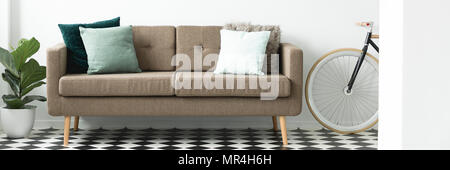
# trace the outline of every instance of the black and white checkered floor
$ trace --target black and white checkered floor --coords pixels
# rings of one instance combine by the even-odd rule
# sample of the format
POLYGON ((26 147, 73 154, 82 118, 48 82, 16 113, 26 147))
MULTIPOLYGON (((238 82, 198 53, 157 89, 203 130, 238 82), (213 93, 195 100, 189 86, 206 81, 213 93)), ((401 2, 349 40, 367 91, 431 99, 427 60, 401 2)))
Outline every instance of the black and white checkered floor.
POLYGON ((71 131, 69 148, 62 147, 63 135, 63 130, 50 128, 33 130, 29 138, 19 139, 8 139, 4 133, 0 132, 0 150, 318 150, 322 149, 329 150, 372 150, 377 149, 377 138, 378 132, 375 130, 371 130, 357 134, 347 135, 341 135, 324 129, 320 130, 312 131, 297 129, 288 131, 289 145, 283 148, 281 144, 281 133, 268 129, 264 130, 256 129, 217 129, 213 130, 207 129, 147 129, 135 130, 126 128, 122 129, 108 130, 106 129, 80 130, 76 132, 71 131))

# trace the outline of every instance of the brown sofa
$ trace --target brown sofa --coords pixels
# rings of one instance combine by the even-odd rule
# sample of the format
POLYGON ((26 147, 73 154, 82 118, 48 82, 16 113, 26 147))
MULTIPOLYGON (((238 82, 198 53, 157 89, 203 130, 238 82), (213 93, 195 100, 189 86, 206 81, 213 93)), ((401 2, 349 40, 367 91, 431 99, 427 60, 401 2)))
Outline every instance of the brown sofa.
MULTIPOLYGON (((53 116, 65 116, 64 139, 64 146, 68 145, 71 116, 75 116, 74 130, 78 129, 79 116, 214 116, 272 116, 274 129, 277 130, 277 119, 279 115, 283 144, 287 145, 287 136, 285 120, 285 116, 295 116, 301 114, 302 102, 302 59, 302 50, 290 44, 280 43, 280 74, 268 75, 267 78, 279 78, 279 97, 275 100, 261 100, 259 95, 262 89, 216 89, 174 89, 172 83, 174 78, 191 75, 193 79, 200 79, 205 75, 211 75, 210 67, 205 66, 200 70, 194 70, 202 73, 194 75, 193 69, 182 72, 178 72, 172 61, 172 57, 178 54, 194 55, 194 46, 201 46, 203 56, 220 52, 220 26, 133 26, 133 34, 135 47, 140 67, 144 72, 140 73, 93 75, 81 74, 66 74, 67 49, 63 43, 47 49, 47 79, 48 113, 53 116)), ((248 82, 249 80, 258 76, 245 75, 232 78, 248 82)), ((213 75, 212 77, 220 76, 225 77, 230 75, 213 75)))

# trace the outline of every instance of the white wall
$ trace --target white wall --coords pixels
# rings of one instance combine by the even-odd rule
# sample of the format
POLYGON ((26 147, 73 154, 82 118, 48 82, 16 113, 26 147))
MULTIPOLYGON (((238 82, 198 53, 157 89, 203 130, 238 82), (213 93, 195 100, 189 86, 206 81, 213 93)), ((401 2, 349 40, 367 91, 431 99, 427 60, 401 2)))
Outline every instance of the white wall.
POLYGON ((450 60, 450 54, 448 50, 450 35, 450 23, 447 22, 450 15, 450 0, 430 0, 426 1, 416 0, 400 0, 394 3, 389 0, 382 0, 381 5, 381 17, 383 26, 381 30, 382 58, 379 70, 383 70, 380 75, 380 110, 379 149, 450 149, 450 116, 448 95, 450 97, 450 68, 448 64, 450 60))
POLYGON ((9 25, 10 13, 9 8, 10 10, 10 0, 1 0, 0 3, 0 47, 7 49, 8 45, 9 37, 9 25))
POLYGON ((380 49, 381 47, 379 68, 380 66, 379 103, 379 132, 378 145, 380 149, 401 149, 402 143, 402 137, 403 91, 403 39, 403 0, 380 0, 380 25, 382 25, 380 29, 380 49))
POLYGON ((450 45, 449 41, 450 37, 450 24, 448 21, 450 14, 450 1, 446 0, 430 0, 426 1, 414 0, 408 0, 404 2, 404 72, 403 93, 404 97, 403 114, 403 147, 406 149, 450 149, 450 113, 449 106, 450 102, 448 98, 450 95, 450 54, 448 50, 450 45))
MULTIPOLYGON (((257 24, 279 24, 282 29, 282 41, 293 43, 304 50, 304 70, 305 76, 315 60, 330 50, 345 47, 361 48, 365 34, 364 30, 353 24, 359 21, 372 20, 378 23, 378 0, 300 0, 296 1, 288 0, 262 0, 256 1, 250 0, 246 1, 238 0, 166 0, 144 1, 136 0, 63 0, 13 0, 12 5, 12 25, 11 39, 14 43, 22 37, 28 38, 34 36, 41 42, 42 50, 35 56, 40 63, 45 64, 45 48, 63 41, 57 23, 68 23, 89 22, 121 16, 121 25, 223 25, 224 23, 238 21, 251 22, 257 24)), ((115 124, 133 126, 151 126, 159 127, 167 126, 190 127, 271 127, 271 119, 267 117, 235 118, 237 117, 223 118, 150 118, 82 118, 84 126, 109 125, 115 124)), ((300 127, 315 128, 320 127, 312 117, 304 102, 303 112, 300 116, 288 118, 288 126, 293 127, 300 127)), ((61 126, 61 118, 55 118, 47 115, 45 104, 35 103, 38 107, 37 124, 42 126, 53 125, 61 126)), ((36 90, 35 94, 45 94, 45 86, 36 90)))

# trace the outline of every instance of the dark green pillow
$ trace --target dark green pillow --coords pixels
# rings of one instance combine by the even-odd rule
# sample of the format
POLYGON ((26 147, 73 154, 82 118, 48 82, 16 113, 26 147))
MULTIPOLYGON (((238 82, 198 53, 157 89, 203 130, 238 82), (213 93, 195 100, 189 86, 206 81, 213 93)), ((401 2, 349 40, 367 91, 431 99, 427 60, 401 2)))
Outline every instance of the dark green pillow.
POLYGON ((120 26, 120 17, 118 17, 113 19, 86 24, 58 24, 63 36, 64 42, 68 50, 67 63, 67 73, 86 73, 88 69, 87 55, 80 33, 79 27, 90 28, 102 28, 115 27, 120 26))

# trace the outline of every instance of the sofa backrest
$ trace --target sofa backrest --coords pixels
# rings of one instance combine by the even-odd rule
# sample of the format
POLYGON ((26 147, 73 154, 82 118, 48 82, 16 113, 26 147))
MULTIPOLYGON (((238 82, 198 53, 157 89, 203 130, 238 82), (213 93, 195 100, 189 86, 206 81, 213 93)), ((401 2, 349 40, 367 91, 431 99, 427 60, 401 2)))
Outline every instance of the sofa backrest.
MULTIPOLYGON (((182 71, 206 71, 214 69, 217 59, 218 55, 211 55, 213 60, 210 66, 204 66, 200 69, 194 69, 194 47, 199 45, 202 49, 202 55, 203 59, 210 54, 219 54, 220 50, 220 31, 222 28, 222 26, 178 26, 176 29, 176 54, 184 54, 188 55, 191 60, 191 70, 182 69, 178 66, 177 70, 182 71)), ((177 55, 177 60, 179 59, 177 55)))
POLYGON ((133 26, 133 35, 135 48, 139 63, 140 68, 144 71, 203 71, 214 70, 217 62, 221 42, 220 31, 223 27, 221 26, 179 26, 175 28, 174 26, 133 26), (201 67, 194 66, 194 52, 195 46, 201 47, 202 62, 207 57, 211 60, 210 65, 205 64, 201 67), (176 55, 184 55, 190 57, 190 67, 181 67, 184 63, 180 61, 180 56, 176 56, 176 63, 172 63, 172 58, 176 55), (177 68, 173 64, 179 64, 177 68))
POLYGON ((174 71, 175 67, 171 63, 172 58, 176 52, 175 46, 176 34, 174 26, 133 26, 133 34, 134 44, 140 68, 144 71, 174 71))

